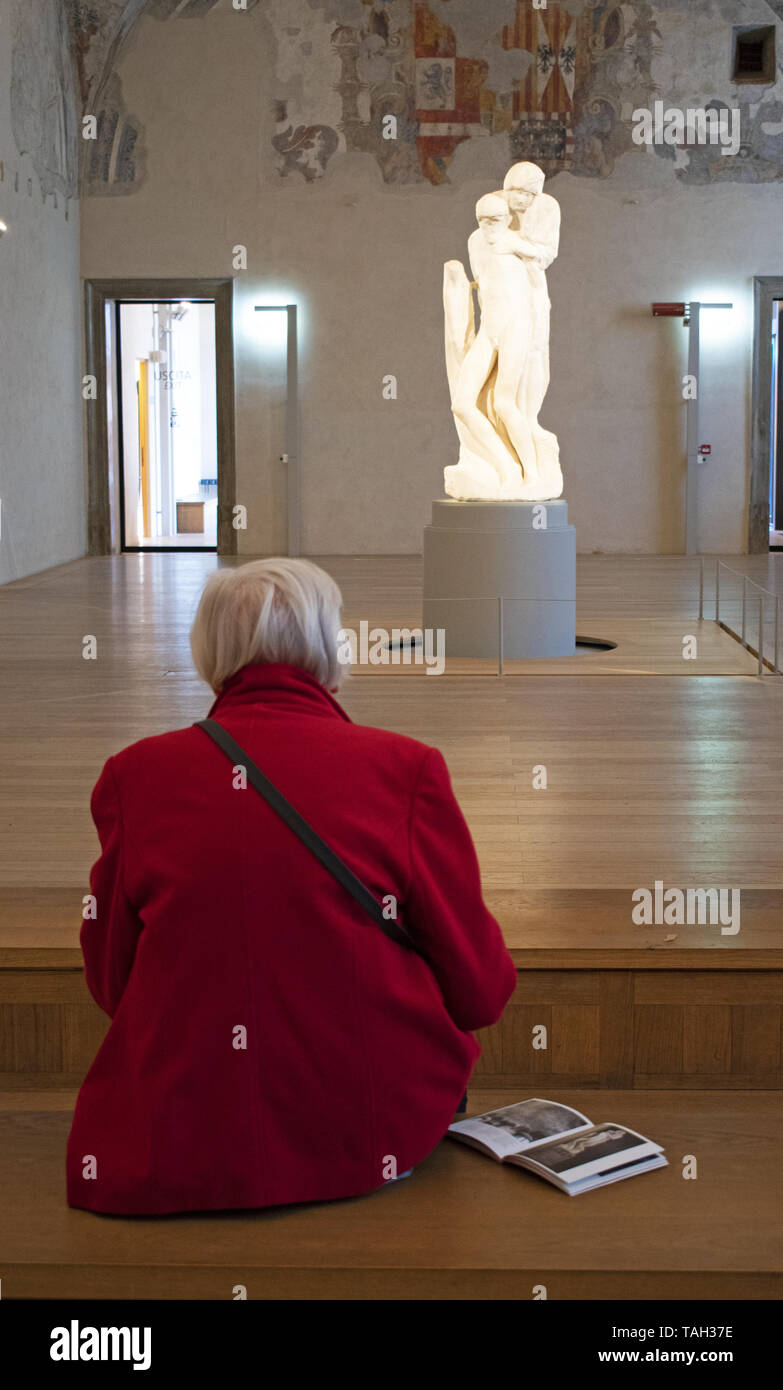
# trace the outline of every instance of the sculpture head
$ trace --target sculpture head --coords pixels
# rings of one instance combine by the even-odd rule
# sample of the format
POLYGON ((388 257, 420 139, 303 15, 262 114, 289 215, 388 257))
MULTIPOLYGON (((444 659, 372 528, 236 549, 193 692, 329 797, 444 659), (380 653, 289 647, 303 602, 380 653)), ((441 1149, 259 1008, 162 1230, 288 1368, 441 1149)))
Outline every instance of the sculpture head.
POLYGON ((543 170, 534 163, 525 161, 513 165, 506 174, 504 181, 504 188, 510 210, 516 214, 524 213, 531 205, 536 195, 540 194, 543 189, 545 178, 543 170))
POLYGON ((491 193, 481 197, 476 204, 476 216, 485 241, 490 245, 494 244, 510 225, 512 216, 507 202, 504 196, 499 193, 491 193))

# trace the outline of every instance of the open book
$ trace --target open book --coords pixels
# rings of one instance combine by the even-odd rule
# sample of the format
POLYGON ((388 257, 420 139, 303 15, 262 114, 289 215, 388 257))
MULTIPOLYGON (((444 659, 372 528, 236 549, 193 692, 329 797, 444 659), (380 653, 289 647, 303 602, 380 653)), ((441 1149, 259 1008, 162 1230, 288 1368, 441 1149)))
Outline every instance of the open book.
POLYGON ((499 1161, 516 1164, 542 1177, 570 1196, 667 1165, 661 1146, 623 1126, 609 1123, 594 1125, 580 1112, 559 1103, 538 1098, 532 1098, 481 1115, 453 1123, 448 1132, 451 1137, 478 1149, 499 1161))

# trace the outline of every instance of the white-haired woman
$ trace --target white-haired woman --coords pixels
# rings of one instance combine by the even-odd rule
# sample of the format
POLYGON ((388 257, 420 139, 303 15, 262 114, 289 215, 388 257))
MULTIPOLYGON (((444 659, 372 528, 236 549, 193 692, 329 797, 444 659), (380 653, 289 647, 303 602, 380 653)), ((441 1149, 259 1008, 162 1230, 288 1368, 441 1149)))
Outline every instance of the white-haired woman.
POLYGON ((497 923, 483 905, 475 852, 440 753, 411 739, 353 723, 335 699, 343 671, 338 660, 341 594, 329 575, 305 560, 271 559, 217 570, 205 585, 190 637, 195 666, 216 694, 207 723, 142 740, 107 760, 91 801, 103 851, 90 876, 97 914, 82 925, 82 944, 88 988, 113 1022, 79 1094, 68 1150, 68 1200, 72 1206, 122 1215, 258 1207, 363 1194, 407 1172, 435 1147, 453 1117, 479 1052, 472 1032, 498 1019, 516 981, 497 923))

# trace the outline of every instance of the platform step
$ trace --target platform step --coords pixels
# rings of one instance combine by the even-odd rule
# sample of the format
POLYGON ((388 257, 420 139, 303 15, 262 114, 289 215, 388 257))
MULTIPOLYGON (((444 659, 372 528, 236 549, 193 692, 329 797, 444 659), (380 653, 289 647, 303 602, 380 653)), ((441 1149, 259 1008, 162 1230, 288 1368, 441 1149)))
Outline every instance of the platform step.
MULTIPOLYGON (((517 987, 500 1022, 480 1035, 483 1048, 475 1079, 484 1087, 578 1087, 732 1089, 780 1089, 783 1085, 783 970, 660 970, 556 969, 520 970, 517 987)), ((96 1054, 109 1022, 90 998, 80 969, 0 970, 0 1089, 35 1086, 45 1089, 78 1085, 96 1054)))
MULTIPOLYGON (((0 1096, 0 1274, 4 1298, 65 1298, 233 1299, 240 1284, 250 1299, 531 1299, 542 1284, 549 1299, 779 1299, 783 1294, 783 1257, 779 1237, 779 1158, 783 1136, 781 1107, 763 1094, 587 1092, 574 1090, 558 1097, 598 1120, 622 1122, 664 1144, 670 1167, 572 1199, 526 1173, 503 1167, 447 1140, 405 1180, 364 1198, 267 1211, 153 1219, 102 1218, 66 1207, 63 1158, 71 1114, 50 1093, 42 1109, 30 1109, 33 1097, 0 1096), (683 1179, 683 1156, 696 1156, 698 1178, 683 1179)), ((519 1092, 471 1092, 472 1113, 520 1099, 519 1092)))
MULTIPOLYGON (((640 928, 630 923, 628 890, 578 890, 497 889, 487 894, 518 969, 518 987, 499 1024, 483 1033, 477 1080, 485 1087, 605 1087, 651 1089, 778 1089, 783 1087, 783 893, 776 890, 743 890, 741 931, 725 937, 716 927, 640 928)), ((0 1088, 79 1085, 101 1042, 109 1022, 87 994, 82 971, 75 889, 0 889, 0 1088)))

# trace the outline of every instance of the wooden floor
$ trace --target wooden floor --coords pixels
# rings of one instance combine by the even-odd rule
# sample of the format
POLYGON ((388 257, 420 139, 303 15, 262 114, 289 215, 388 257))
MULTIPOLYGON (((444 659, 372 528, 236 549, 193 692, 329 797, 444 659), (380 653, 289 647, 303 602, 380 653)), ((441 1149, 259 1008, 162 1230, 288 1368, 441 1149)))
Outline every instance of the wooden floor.
MULTIPOLYGON (((89 815, 89 794, 105 759, 130 741, 203 718, 212 697, 191 668, 187 634, 204 579, 217 563, 215 556, 149 554, 80 561, 0 589, 0 767, 0 1269, 4 1297, 226 1297, 243 1281, 251 1298, 530 1298, 532 1284, 544 1282, 550 1298, 779 1298, 783 1292, 779 1243, 780 1090, 783 1086, 783 811, 780 803, 783 678, 758 678, 748 653, 710 621, 711 573, 708 565, 704 623, 698 622, 698 564, 674 557, 581 557, 578 564, 578 630, 619 641, 616 653, 558 664, 448 672, 435 678, 385 669, 351 678, 341 698, 352 718, 413 736, 442 749, 476 842, 488 903, 498 918, 519 970, 518 987, 500 1024, 486 1032, 470 1098, 477 1110, 533 1094, 556 1095, 593 1117, 629 1124, 665 1143, 672 1167, 582 1198, 568 1199, 526 1175, 508 1171, 446 1143, 409 1180, 362 1201, 260 1214, 125 1223, 69 1211, 63 1201, 63 1152, 73 1095, 104 1034, 107 1021, 86 994, 78 945, 81 899, 98 845, 89 815), (659 880, 667 886, 740 888, 741 930, 729 937, 713 926, 637 927, 631 921, 631 892, 659 880), (699 1181, 683 1181, 679 1163, 687 1152, 700 1160, 699 1181), (700 659, 683 662, 679 650, 684 634, 697 635, 700 659), (533 1051, 531 1029, 548 1029, 549 1049, 533 1051), (82 659, 84 636, 97 637, 98 660, 82 659), (534 790, 533 768, 546 766, 547 790, 534 790)), ((422 565, 413 557, 322 559, 344 590, 346 625, 416 626, 422 565)), ((734 558, 733 565, 777 593, 783 591, 783 556, 734 558)))
MULTIPOLYGON (((776 892, 783 889, 783 808, 777 795, 783 763, 779 730, 783 701, 783 677, 698 675, 698 663, 681 661, 683 676, 519 677, 351 678, 342 700, 353 718, 404 732, 442 748, 476 840, 487 890, 630 890, 659 878, 675 885, 735 886, 776 892), (548 790, 533 790, 533 767, 547 766, 548 790)), ((80 897, 97 845, 88 810, 89 793, 105 758, 132 740, 202 718, 211 697, 190 666, 187 633, 203 580, 216 563, 214 556, 153 554, 85 560, 7 586, 0 591, 0 697, 5 714, 0 739, 1 888, 24 890, 59 889, 80 897), (98 639, 98 660, 82 659, 82 639, 89 633, 98 639)), ((579 561, 578 624, 600 635, 638 611, 638 623, 693 619, 698 572, 692 561, 671 557, 583 557, 579 561)), ((344 587, 347 613, 374 618, 399 605, 415 606, 421 570, 417 558, 324 560, 344 587)), ((734 562, 769 585, 783 587, 783 556, 737 558, 734 562)), ((16 928, 6 919, 1 946, 16 928)), ((737 949, 736 941, 723 937, 721 949, 737 949)))
MULTIPOLYGON (((530 1175, 500 1165, 447 1140, 410 1177, 362 1199, 258 1212, 126 1221, 71 1210, 65 1205, 63 1153, 71 1115, 51 1098, 34 1109, 0 1097, 0 1259, 4 1298, 151 1298, 232 1299, 235 1284, 245 1284, 248 1299, 506 1299, 530 1302, 534 1285, 546 1285, 548 1299, 779 1299, 783 1293, 779 1231, 779 1156, 783 1139, 781 1108, 774 1097, 692 1093, 570 1092, 558 1097, 595 1120, 623 1122, 663 1143, 670 1166, 596 1192, 570 1198, 530 1175), (682 1177, 684 1155, 696 1156, 699 1176, 688 1181, 682 1177)), ((485 1092, 473 1112, 517 1100, 517 1093, 485 1092)))
MULTIPOLYGON (((443 674, 448 676, 503 677, 631 675, 705 676, 718 675, 757 675, 758 662, 752 654, 713 620, 641 619, 615 616, 602 622, 601 631, 581 634, 587 638, 609 639, 616 644, 612 650, 602 650, 577 641, 576 652, 568 658, 525 659, 452 657, 446 651, 443 674), (685 660, 682 654, 685 636, 696 641, 697 657, 685 660)), ((410 658, 407 662, 400 659, 387 665, 366 663, 356 668, 353 679, 405 677, 411 679, 427 677, 427 664, 410 658)), ((393 634, 395 628, 413 630, 421 620, 416 611, 399 609, 383 611, 382 620, 374 614, 370 620, 370 631, 377 624, 393 634)), ((358 632, 359 619, 351 612, 345 614, 345 627, 358 632)))

